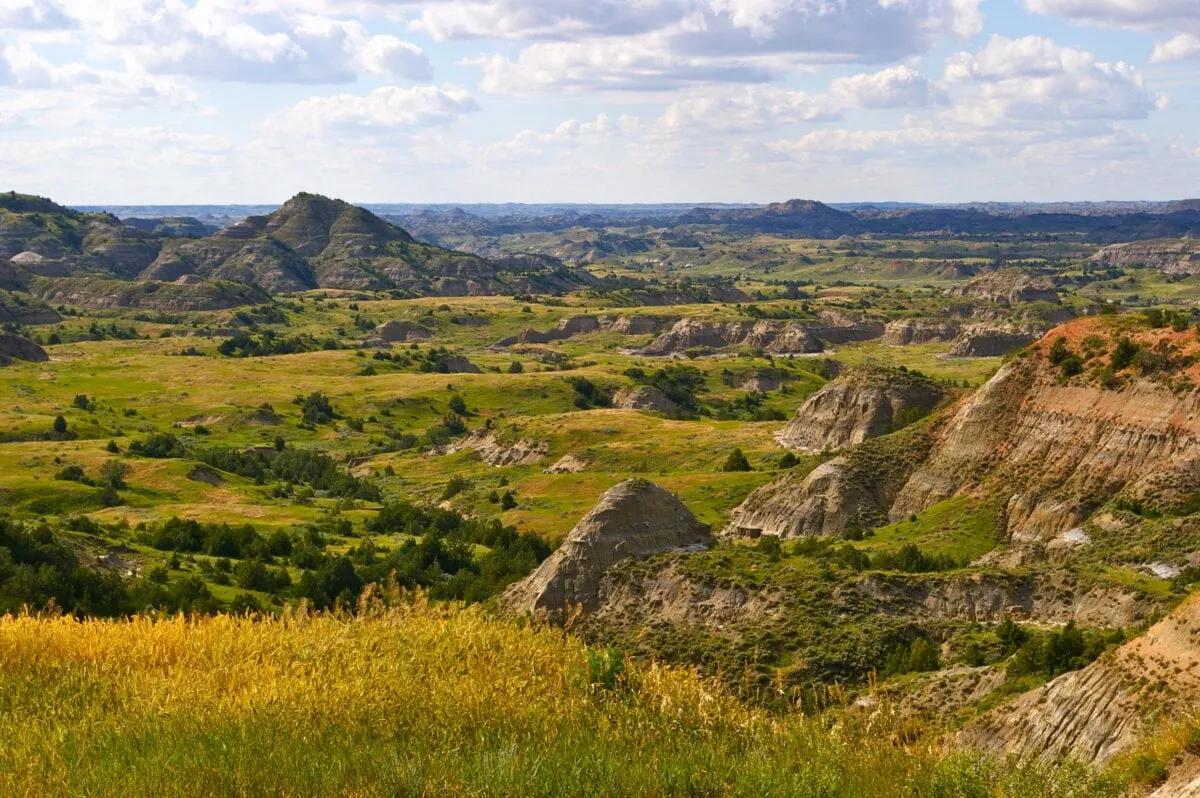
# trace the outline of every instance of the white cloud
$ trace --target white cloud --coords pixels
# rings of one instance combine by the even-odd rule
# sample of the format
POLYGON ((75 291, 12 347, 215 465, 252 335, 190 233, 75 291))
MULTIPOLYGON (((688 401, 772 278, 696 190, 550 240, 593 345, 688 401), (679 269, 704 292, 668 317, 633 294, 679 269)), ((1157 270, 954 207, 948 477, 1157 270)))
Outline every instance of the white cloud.
POLYGON ((1200 57, 1200 35, 1182 33, 1164 42, 1156 44, 1151 57, 1151 62, 1165 62, 1200 57))
POLYGON ((483 70, 482 88, 486 91, 496 93, 516 93, 552 90, 666 90, 697 83, 735 82, 740 83, 757 83, 769 81, 778 74, 771 66, 755 59, 713 59, 672 54, 655 36, 626 39, 604 39, 578 43, 558 42, 535 44, 521 51, 514 60, 497 54, 474 60, 483 70))
POLYGON ((198 97, 194 91, 176 80, 137 72, 100 69, 78 62, 56 64, 44 58, 26 43, 0 47, 0 85, 7 83, 13 87, 28 92, 54 92, 69 95, 63 102, 83 107, 110 105, 125 107, 133 105, 182 105, 196 102, 198 97))
POLYGON ((658 123, 665 128, 684 131, 702 129, 734 132, 755 130, 778 125, 835 120, 841 117, 841 108, 831 97, 781 89, 769 86, 756 86, 725 92, 696 92, 669 104, 658 123))
POLYGON ((910 67, 902 64, 870 74, 859 74, 834 80, 831 85, 832 93, 845 99, 846 103, 865 108, 888 108, 921 107, 934 105, 944 100, 942 91, 926 78, 910 67))
POLYGON ((1025 0, 1026 8, 1037 13, 1061 15, 1075 21, 1108 26, 1150 30, 1200 30, 1200 17, 1195 0, 1025 0))
POLYGON ((0 29, 48 30, 72 28, 75 23, 56 0, 0 0, 0 29))
POLYGON ((313 84, 352 82, 360 72, 380 74, 395 79, 427 80, 431 74, 429 59, 421 48, 391 35, 373 34, 360 22, 300 12, 291 3, 262 0, 197 0, 193 6, 178 0, 112 0, 79 8, 79 22, 94 41, 150 73, 187 75, 229 81, 313 84))
POLYGON ((505 92, 554 90, 566 87, 668 89, 699 82, 762 82, 800 65, 889 61, 925 52, 946 36, 968 36, 980 30, 979 0, 646 0, 636 3, 615 3, 610 0, 493 0, 489 2, 449 0, 425 6, 419 26, 435 38, 478 38, 496 36, 537 40, 513 57, 494 55, 477 61, 484 68, 485 89, 505 92))
POLYGON ((334 131, 338 133, 383 133, 399 130, 429 127, 446 124, 466 113, 478 110, 478 105, 466 90, 455 86, 427 86, 407 87, 385 86, 365 95, 344 94, 311 97, 271 116, 263 127, 269 134, 290 137, 302 134, 334 131))
POLYGON ((996 35, 978 53, 958 53, 947 60, 945 81, 961 98, 951 113, 952 118, 971 124, 1001 125, 1030 120, 1057 121, 1143 119, 1167 100, 1147 90, 1140 72, 1130 64, 1100 62, 1089 52, 1059 45, 1048 39, 1034 36, 1012 39, 996 35))

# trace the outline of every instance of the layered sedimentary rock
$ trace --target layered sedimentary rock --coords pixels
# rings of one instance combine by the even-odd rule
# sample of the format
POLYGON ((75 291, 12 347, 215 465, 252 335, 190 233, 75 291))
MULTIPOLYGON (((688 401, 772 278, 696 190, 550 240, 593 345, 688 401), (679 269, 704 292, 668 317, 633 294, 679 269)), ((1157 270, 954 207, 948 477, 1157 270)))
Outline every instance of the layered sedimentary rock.
POLYGON ((958 336, 962 325, 958 322, 933 319, 912 318, 896 320, 888 323, 881 338, 881 343, 889 345, 906 345, 950 341, 958 336))
POLYGON ((508 610, 521 613, 543 613, 559 618, 577 606, 587 613, 594 610, 601 604, 601 584, 607 570, 617 563, 630 558, 642 558, 665 551, 707 546, 711 541, 710 533, 673 494, 645 480, 632 478, 606 491, 597 504, 570 532, 560 547, 530 576, 507 589, 501 601, 508 610))
POLYGON ((758 321, 714 322, 691 318, 680 320, 641 350, 641 354, 658 356, 685 352, 691 349, 718 349, 733 346, 760 348, 771 354, 793 354, 816 353, 823 351, 824 344, 811 333, 806 325, 796 322, 758 321))
POLYGON ((1200 693, 1200 599, 1193 597, 1142 635, 1082 669, 1061 676, 968 724, 959 735, 959 741, 969 746, 1026 757, 1055 758, 1066 754, 1088 763, 1103 763, 1134 745, 1146 733, 1156 729, 1156 721, 1190 709, 1200 693))
POLYGON ((966 284, 948 290, 946 295, 982 299, 1003 305, 1010 306, 1020 303, 1037 301, 1058 302, 1060 297, 1049 281, 1029 275, 1019 270, 1008 269, 983 274, 973 279, 966 284))
POLYGON ((862 367, 847 371, 814 394, 800 407, 795 416, 777 437, 781 445, 797 451, 814 452, 840 449, 892 431, 929 413, 946 395, 945 389, 934 381, 907 371, 878 367, 862 367))
POLYGON ((1200 239, 1189 237, 1166 239, 1157 239, 1110 245, 1099 250, 1090 260, 1095 263, 1118 268, 1139 267, 1156 269, 1168 274, 1191 275, 1200 274, 1200 239))

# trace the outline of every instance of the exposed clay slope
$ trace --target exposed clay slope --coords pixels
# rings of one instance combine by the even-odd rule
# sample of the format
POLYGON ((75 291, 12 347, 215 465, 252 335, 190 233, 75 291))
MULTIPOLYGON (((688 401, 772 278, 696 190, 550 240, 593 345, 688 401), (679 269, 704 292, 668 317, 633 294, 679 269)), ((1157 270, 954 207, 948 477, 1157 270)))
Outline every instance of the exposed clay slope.
POLYGON ((999 271, 985 273, 973 279, 966 284, 947 290, 947 295, 983 299, 1003 305, 1010 306, 1018 303, 1039 301, 1058 302, 1059 296, 1049 281, 1037 278, 1015 269, 1008 269, 999 271))
POLYGON ((829 383, 810 397, 798 410, 795 416, 777 436, 780 445, 797 451, 812 452, 841 449, 887 433, 928 414, 946 395, 944 387, 926 377, 898 369, 868 366, 849 370, 829 383))
MULTIPOLYGON (((1054 330, 1026 355, 1006 365, 959 408, 944 429, 931 458, 915 471, 897 497, 889 516, 896 519, 921 510, 958 493, 983 489, 1003 495, 1007 533, 1016 542, 1050 539, 1078 525, 1105 502, 1124 490, 1137 490, 1140 482, 1170 474, 1200 490, 1200 395, 1194 389, 1176 393, 1165 385, 1167 374, 1158 379, 1128 374, 1120 387, 1106 389, 1083 375, 1065 381, 1046 357, 1051 341, 1062 335, 1075 343, 1090 335, 1105 335, 1104 320, 1079 320, 1054 330)), ((1175 334, 1158 330, 1140 334, 1147 345, 1175 334)))
POLYGON ((1079 671, 1067 673, 970 723, 959 735, 960 741, 971 746, 1019 755, 1047 758, 1069 755, 1090 763, 1103 763, 1132 745, 1142 736, 1155 729, 1156 715, 1180 713, 1193 709, 1200 694, 1200 598, 1193 597, 1142 635, 1079 671))
POLYGON ((1191 275, 1200 274, 1200 239, 1185 237, 1176 239, 1157 239, 1110 245, 1101 249, 1091 257, 1091 261, 1101 265, 1120 268, 1133 267, 1142 267, 1156 269, 1168 274, 1191 275))
POLYGON ((678 412, 679 406, 656 387, 646 385, 620 389, 613 397, 613 407, 668 414, 678 412))
POLYGON ((502 604, 511 611, 541 613, 557 616, 575 606, 591 612, 599 606, 601 581, 609 568, 627 558, 641 558, 668 550, 707 546, 711 541, 710 533, 673 494, 645 480, 631 479, 617 485, 605 492, 598 503, 569 533, 563 543, 532 575, 510 587, 502 596, 502 604))
POLYGON ((935 319, 910 318, 912 319, 900 319, 887 323, 880 343, 893 346, 949 341, 958 336, 961 326, 960 322, 935 319))
POLYGON ((785 538, 840 534, 850 529, 865 530, 884 523, 895 496, 910 474, 928 455, 935 419, 909 426, 887 436, 871 439, 807 473, 792 471, 752 492, 731 514, 722 534, 736 536, 774 535, 785 538))
POLYGON ((710 322, 699 319, 687 318, 680 320, 641 350, 640 354, 658 356, 684 352, 690 349, 717 349, 734 346, 760 348, 771 354, 793 354, 818 353, 824 350, 824 344, 809 329, 807 325, 797 322, 757 321, 710 322))
POLYGON ((521 439, 508 443, 502 442, 494 431, 479 430, 456 441, 444 449, 447 454, 468 450, 475 451, 485 463, 496 467, 505 466, 534 464, 545 458, 549 451, 549 443, 545 441, 536 441, 521 439))
POLYGON ((0 366, 9 365, 15 360, 21 360, 33 362, 44 362, 49 360, 49 356, 42 347, 26 338, 12 334, 0 333, 0 366))

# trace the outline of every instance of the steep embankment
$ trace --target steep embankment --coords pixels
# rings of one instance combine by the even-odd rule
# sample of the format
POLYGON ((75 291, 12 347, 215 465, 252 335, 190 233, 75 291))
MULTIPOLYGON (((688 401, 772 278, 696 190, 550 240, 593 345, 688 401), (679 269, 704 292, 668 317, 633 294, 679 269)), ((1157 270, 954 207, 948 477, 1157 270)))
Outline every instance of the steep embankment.
POLYGON ((645 480, 631 479, 610 488, 595 506, 568 534, 562 545, 530 576, 508 588, 501 601, 512 612, 546 613, 558 617, 576 607, 589 612, 599 607, 601 581, 609 568, 621 561, 676 549, 707 546, 711 541, 710 533, 673 494, 645 480))
POLYGON ((754 493, 732 515, 730 528, 785 535, 838 533, 859 522, 865 509, 878 508, 895 521, 956 495, 980 492, 999 498, 1004 533, 1015 544, 1045 542, 1083 523, 1098 507, 1123 494, 1151 504, 1178 502, 1200 490, 1200 367, 1191 364, 1200 349, 1194 333, 1139 327, 1128 319, 1093 318, 1073 321, 1050 332, 1040 342, 1000 369, 992 379, 948 414, 924 454, 909 447, 892 446, 907 453, 902 464, 871 456, 871 442, 803 477, 788 475, 754 493), (872 473, 873 463, 887 464, 884 472, 872 473), (1058 338, 1065 340, 1061 351, 1053 348, 1058 338))
POLYGON ((1086 318, 1055 329, 1023 356, 1006 365, 959 409, 943 430, 930 459, 914 472, 889 511, 893 519, 918 511, 960 492, 981 489, 1003 496, 1006 531, 1014 542, 1045 541, 1081 523, 1105 502, 1123 493, 1160 493, 1167 484, 1175 494, 1200 491, 1200 396, 1189 378, 1191 350, 1200 349, 1194 334, 1159 330, 1132 330, 1121 356, 1116 354, 1122 334, 1116 322, 1086 318), (1066 343, 1065 355, 1051 351, 1059 337, 1066 343))
POLYGON ((977 748, 1050 759, 1066 754, 1087 762, 1102 763, 1125 750, 1165 720, 1194 709, 1200 694, 1200 598, 1193 597, 1142 635, 1081 670, 1067 673, 970 723, 959 735, 961 742, 977 748))
POLYGON ((795 451, 814 452, 841 449, 890 432, 928 414, 946 395, 945 389, 937 383, 921 375, 904 370, 882 367, 867 366, 848 370, 813 395, 801 406, 792 420, 777 436, 780 444, 795 451))
POLYGON ((1091 261, 1096 264, 1118 268, 1141 267, 1156 269, 1167 274, 1192 275, 1200 273, 1200 239, 1186 237, 1182 238, 1157 239, 1110 245, 1101 249, 1092 256, 1091 261))

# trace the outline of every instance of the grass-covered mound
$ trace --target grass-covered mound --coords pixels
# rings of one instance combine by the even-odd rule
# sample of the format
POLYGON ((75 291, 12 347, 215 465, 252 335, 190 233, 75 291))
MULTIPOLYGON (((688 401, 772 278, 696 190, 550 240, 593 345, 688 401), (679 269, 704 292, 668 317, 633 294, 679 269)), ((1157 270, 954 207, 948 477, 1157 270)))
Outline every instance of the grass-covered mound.
POLYGON ((1097 795, 1102 785, 1073 769, 1021 769, 957 754, 945 757, 931 744, 911 744, 884 718, 830 725, 798 715, 777 715, 747 707, 688 671, 650 664, 635 666, 550 629, 518 626, 476 610, 430 605, 420 599, 388 609, 368 607, 357 616, 292 614, 263 620, 229 616, 111 621, 21 616, 0 618, 0 794, 11 796, 408 795, 659 795, 984 796, 1097 795))

